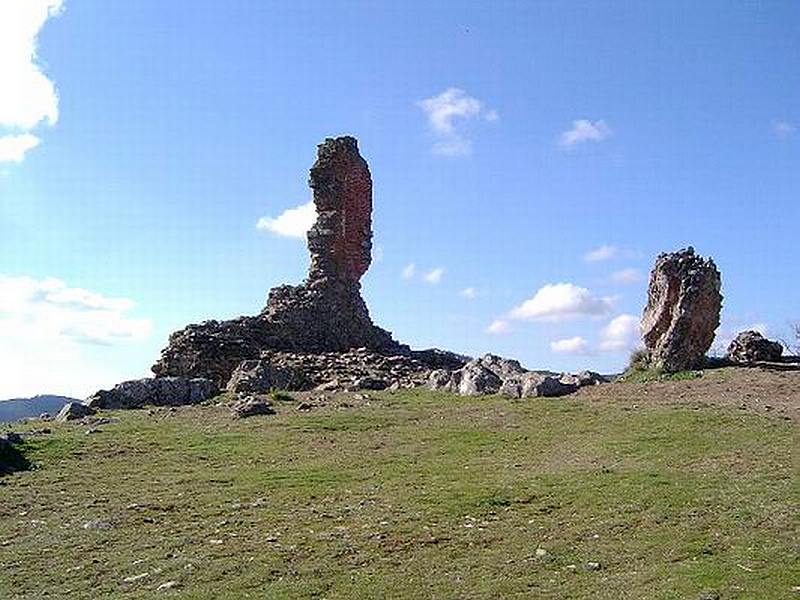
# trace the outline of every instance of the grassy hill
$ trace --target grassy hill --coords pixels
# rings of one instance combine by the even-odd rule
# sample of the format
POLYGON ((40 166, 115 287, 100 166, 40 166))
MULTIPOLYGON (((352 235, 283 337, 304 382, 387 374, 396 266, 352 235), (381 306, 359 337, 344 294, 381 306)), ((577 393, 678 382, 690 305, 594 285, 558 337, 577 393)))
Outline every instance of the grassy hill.
POLYGON ((109 413, 121 419, 87 435, 88 424, 48 424, 53 434, 31 438, 24 451, 37 468, 0 479, 0 598, 149 598, 166 583, 159 596, 181 598, 443 598, 784 599, 798 596, 797 523, 798 487, 792 454, 797 448, 798 373, 777 374, 727 369, 689 381, 608 384, 562 399, 465 398, 419 391, 338 397, 325 406, 299 412, 293 402, 279 403, 276 415, 233 421, 225 407, 216 405, 109 413))

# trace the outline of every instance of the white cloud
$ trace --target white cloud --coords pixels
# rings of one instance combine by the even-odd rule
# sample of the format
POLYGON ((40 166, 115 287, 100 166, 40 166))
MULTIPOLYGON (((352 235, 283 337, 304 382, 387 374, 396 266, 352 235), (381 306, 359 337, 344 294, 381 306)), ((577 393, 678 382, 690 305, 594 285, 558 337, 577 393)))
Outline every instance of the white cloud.
POLYGON ((459 295, 464 298, 470 299, 474 299, 477 295, 477 290, 473 287, 468 287, 463 289, 459 293, 459 295))
POLYGON ((588 262, 599 262, 608 260, 615 257, 619 253, 619 249, 615 246, 609 245, 603 245, 591 250, 584 255, 584 260, 588 262))
POLYGON ((562 133, 559 140, 559 145, 565 148, 569 148, 581 143, 589 141, 601 142, 611 136, 613 132, 603 120, 593 122, 583 119, 573 121, 572 128, 562 133))
POLYGON ((777 137, 782 138, 786 138, 794 134, 797 130, 797 128, 794 124, 787 121, 784 121, 776 121, 773 125, 773 132, 777 137))
POLYGON ((431 130, 438 139, 434 144, 432 148, 433 153, 442 155, 451 156, 465 155, 470 153, 472 148, 471 141, 465 137, 462 125, 468 121, 481 118, 489 122, 498 120, 499 116, 496 110, 486 109, 481 101, 468 95, 465 91, 457 88, 451 87, 436 96, 416 102, 427 117, 431 130))
POLYGON ((414 277, 416 270, 416 266, 413 262, 404 267, 401 273, 402 278, 408 280, 414 277))
POLYGON ((560 283, 556 284, 548 284, 539 289, 534 296, 511 310, 508 318, 523 320, 546 321, 560 321, 583 316, 602 316, 607 314, 613 309, 613 298, 594 296, 589 290, 570 283, 560 283))
POLYGON ((85 289, 69 287, 62 281, 54 278, 37 279, 29 277, 13 277, 0 275, 0 362, 3 366, 3 376, 0 380, 0 398, 31 395, 37 393, 62 393, 80 397, 100 387, 118 382, 119 377, 103 366, 86 359, 85 351, 96 345, 109 346, 122 342, 147 339, 153 329, 149 319, 131 317, 128 313, 135 305, 131 300, 124 298, 113 298, 85 289))
POLYGON ((271 232, 280 236, 305 239, 307 232, 314 224, 316 220, 316 210, 313 201, 310 201, 297 207, 286 210, 277 217, 261 217, 258 221, 256 226, 258 230, 271 232))
POLYGON ((444 269, 440 267, 436 267, 425 274, 424 279, 427 283, 432 284, 438 284, 441 280, 444 273, 444 269))
POLYGON ((498 319, 494 321, 487 327, 486 332, 490 334, 497 335, 508 333, 511 329, 508 321, 502 319, 498 319))
POLYGON ((0 91, 0 135, 0 162, 10 161, 19 162, 24 158, 25 152, 38 145, 38 137, 24 134, 42 123, 54 125, 58 119, 58 96, 54 85, 42 71, 37 54, 37 36, 47 19, 60 13, 63 4, 62 0, 3 0, 0 4, 0 91))
POLYGON ((39 138, 29 133, 14 135, 8 135, 0 137, 0 163, 5 162, 21 162, 24 158, 26 152, 36 147, 40 142, 39 138))
POLYGON ((639 320, 636 316, 628 314, 623 314, 614 318, 601 332, 601 337, 599 346, 600 350, 613 352, 618 351, 629 351, 641 345, 641 336, 639 324, 639 320))
POLYGON ((643 277, 642 273, 638 269, 632 268, 627 268, 613 273, 611 278, 613 282, 623 284, 630 284, 642 281, 643 277))
POLYGON ((384 251, 382 246, 376 245, 373 249, 373 253, 372 257, 374 262, 378 263, 382 261, 384 257, 384 251))
POLYGON ((444 156, 465 156, 470 154, 472 150, 472 144, 469 140, 459 137, 452 137, 434 143, 431 149, 433 154, 444 156))
POLYGON ((568 338, 554 341, 550 343, 551 352, 562 354, 576 354, 583 355, 591 353, 587 340, 580 336, 568 338))

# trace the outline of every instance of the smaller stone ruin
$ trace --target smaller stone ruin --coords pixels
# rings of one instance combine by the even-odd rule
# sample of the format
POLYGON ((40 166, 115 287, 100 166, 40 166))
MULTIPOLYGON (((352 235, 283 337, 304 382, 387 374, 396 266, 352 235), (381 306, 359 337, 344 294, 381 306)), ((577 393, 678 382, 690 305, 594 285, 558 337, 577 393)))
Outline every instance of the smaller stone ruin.
POLYGON ((693 247, 676 252, 659 255, 651 273, 648 291, 648 301, 641 320, 642 337, 649 354, 650 366, 669 372, 700 368, 704 366, 706 353, 714 340, 715 332, 720 323, 720 314, 722 302, 720 273, 711 257, 706 259, 696 254, 693 247))
POLYGON ((726 357, 729 361, 735 364, 749 365, 761 362, 776 362, 781 360, 783 353, 783 348, 782 344, 776 341, 772 341, 763 336, 760 332, 749 330, 739 333, 729 346, 727 350, 726 357))

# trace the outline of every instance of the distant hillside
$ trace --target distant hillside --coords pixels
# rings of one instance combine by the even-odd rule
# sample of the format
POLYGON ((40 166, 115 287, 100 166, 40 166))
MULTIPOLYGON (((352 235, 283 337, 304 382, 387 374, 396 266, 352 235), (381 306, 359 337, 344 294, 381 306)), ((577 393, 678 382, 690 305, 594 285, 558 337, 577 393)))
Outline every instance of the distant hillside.
POLYGON ((0 401, 0 422, 7 422, 29 417, 37 417, 44 412, 54 414, 60 410, 63 405, 76 400, 72 398, 53 395, 38 395, 31 398, 22 398, 0 401))

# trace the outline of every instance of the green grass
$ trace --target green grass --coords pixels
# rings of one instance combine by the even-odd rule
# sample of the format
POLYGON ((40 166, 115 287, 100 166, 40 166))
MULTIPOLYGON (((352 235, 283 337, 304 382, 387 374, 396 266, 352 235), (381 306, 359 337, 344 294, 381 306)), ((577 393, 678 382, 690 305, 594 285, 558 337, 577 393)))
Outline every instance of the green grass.
POLYGON ((27 442, 24 453, 36 468, 0 479, 0 598, 150 598, 159 584, 175 580, 180 586, 161 595, 179 598, 533 598, 694 599, 707 589, 725 598, 781 599, 793 597, 792 587, 800 584, 796 547, 798 489, 791 460, 797 437, 793 423, 741 412, 654 407, 634 411, 575 399, 512 401, 500 398, 466 399, 420 391, 380 395, 367 406, 297 412, 288 404, 275 415, 233 421, 225 409, 209 405, 157 412, 135 411, 113 413, 122 419, 89 436, 81 425, 53 425, 53 434, 27 442), (111 527, 85 530, 83 524, 97 519, 111 527), (601 563, 600 571, 584 568, 589 560, 601 563), (144 573, 149 575, 130 583, 124 579, 144 573))
POLYGON ((703 376, 703 370, 693 370, 673 372, 666 372, 660 369, 652 368, 630 368, 620 377, 620 381, 631 383, 645 383, 657 381, 682 381, 696 379, 703 376))

